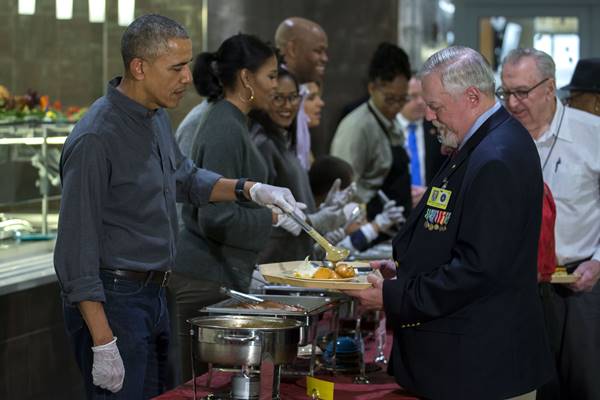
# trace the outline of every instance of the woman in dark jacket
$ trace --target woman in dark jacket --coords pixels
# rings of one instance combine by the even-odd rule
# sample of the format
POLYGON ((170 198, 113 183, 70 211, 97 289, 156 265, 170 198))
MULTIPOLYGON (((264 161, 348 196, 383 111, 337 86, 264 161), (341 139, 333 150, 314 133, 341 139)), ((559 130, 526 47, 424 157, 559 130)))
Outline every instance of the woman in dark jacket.
MULTIPOLYGON (((340 204, 326 206, 317 210, 311 190, 307 172, 300 163, 295 153, 295 135, 289 132, 295 132, 295 120, 301 100, 298 83, 293 75, 282 67, 278 71, 277 87, 267 110, 254 110, 249 114, 253 121, 251 132, 252 138, 265 159, 268 172, 268 183, 289 188, 296 199, 306 205, 307 221, 317 230, 323 234, 334 230, 345 224, 345 218, 340 204)), ((293 235, 284 229, 276 228, 272 230, 270 240, 259 256, 259 263, 299 260, 311 255, 313 247, 311 238, 304 232, 299 235, 293 235)))
MULTIPOLYGON (((199 208, 185 205, 182 209, 183 228, 178 241, 176 263, 170 289, 176 300, 177 327, 181 345, 182 379, 188 380, 191 376, 187 319, 198 316, 198 310, 223 299, 218 289, 223 286, 247 292, 259 252, 263 250, 273 226, 280 227, 298 235, 301 228, 287 216, 274 213, 271 209, 258 206, 251 202, 239 201, 234 203, 221 204, 213 203, 199 208)), ((194 70, 195 85, 207 94, 210 106, 197 129, 192 142, 191 158, 198 167, 209 169, 229 178, 247 178, 252 181, 267 182, 267 168, 263 159, 256 147, 250 139, 247 115, 251 110, 266 108, 277 84, 277 62, 273 49, 255 36, 239 34, 224 41, 216 53, 203 53, 198 56, 194 70)))

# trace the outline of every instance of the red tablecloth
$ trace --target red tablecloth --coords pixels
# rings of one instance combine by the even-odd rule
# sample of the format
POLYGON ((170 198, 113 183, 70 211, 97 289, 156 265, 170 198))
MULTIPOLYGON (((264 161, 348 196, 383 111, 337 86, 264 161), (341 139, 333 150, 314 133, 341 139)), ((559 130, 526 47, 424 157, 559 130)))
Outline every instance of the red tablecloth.
MULTIPOLYGON (((395 400, 401 400, 418 399, 405 391, 395 383, 394 378, 386 374, 385 367, 383 369, 367 374, 370 384, 353 384, 353 378, 358 374, 341 375, 333 376, 329 374, 318 374, 315 378, 335 382, 334 393, 335 400, 372 400, 376 399, 395 400)), ((231 373, 214 372, 210 388, 206 388, 207 374, 196 378, 198 399, 210 393, 222 393, 228 390, 231 377, 231 373)), ((308 398, 306 394, 306 377, 285 377, 281 379, 280 393, 282 399, 299 400, 304 400, 308 398)), ((154 399, 158 400, 184 400, 193 399, 192 380, 154 399)), ((366 362, 372 362, 376 351, 375 341, 367 339, 365 343, 365 358, 366 362)), ((266 373, 261 381, 261 393, 270 393, 270 388, 272 375, 266 373)), ((388 335, 384 352, 389 356, 392 339, 391 334, 388 335)), ((262 395, 261 399, 271 399, 262 395)))

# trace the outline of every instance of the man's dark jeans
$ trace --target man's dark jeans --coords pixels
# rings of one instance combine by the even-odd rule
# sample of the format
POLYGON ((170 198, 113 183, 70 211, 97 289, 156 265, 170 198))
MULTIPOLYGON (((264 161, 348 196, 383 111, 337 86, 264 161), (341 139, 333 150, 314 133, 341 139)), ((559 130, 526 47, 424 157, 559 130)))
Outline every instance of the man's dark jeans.
POLYGON ((124 363, 125 373, 123 388, 116 394, 93 385, 91 370, 93 362, 92 343, 91 336, 77 307, 64 303, 64 314, 66 327, 73 346, 78 364, 84 379, 88 399, 125 399, 129 400, 146 399, 156 396, 165 391, 166 371, 169 340, 169 319, 166 302, 165 289, 154 283, 145 285, 141 282, 122 279, 101 271, 100 275, 103 282, 106 298, 104 306, 110 326, 117 339, 117 345, 124 363))

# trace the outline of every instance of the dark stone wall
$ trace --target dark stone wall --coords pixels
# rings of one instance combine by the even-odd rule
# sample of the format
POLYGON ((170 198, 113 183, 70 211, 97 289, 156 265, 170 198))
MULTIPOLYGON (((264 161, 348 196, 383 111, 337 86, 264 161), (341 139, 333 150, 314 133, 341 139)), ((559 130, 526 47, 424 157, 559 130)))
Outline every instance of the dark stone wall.
POLYGON ((301 1, 289 0, 230 0, 226 1, 209 0, 208 37, 209 50, 214 51, 224 39, 238 32, 253 33, 266 40, 274 41, 274 32, 279 23, 285 18, 291 16, 301 16, 318 22, 328 34, 329 44, 329 60, 324 81, 324 96, 325 106, 321 126, 313 131, 313 150, 316 155, 327 153, 343 107, 366 94, 366 79, 368 62, 378 43, 382 41, 397 42, 398 0, 383 0, 372 2, 353 0, 305 0, 301 1))
POLYGON ((80 373, 76 365, 74 356, 65 332, 62 313, 62 305, 57 282, 7 295, 0 296, 0 398, 16 400, 51 399, 72 400, 84 398, 84 390, 80 373))
MULTIPOLYGON (((0 8, 0 84, 7 86, 12 93, 23 94, 29 87, 60 101, 65 105, 88 105, 104 93, 106 80, 121 73, 120 40, 124 28, 117 25, 117 0, 107 0, 107 21, 104 25, 88 23, 88 1, 74 0, 74 18, 68 21, 60 21, 55 18, 55 0, 37 0, 35 16, 17 16, 17 0, 6 0, 0 8)), ((208 0, 208 49, 215 50, 224 39, 238 32, 252 33, 272 42, 275 28, 287 16, 301 16, 314 20, 322 25, 329 35, 330 61, 325 77, 324 98, 326 104, 321 127, 313 133, 314 150, 318 155, 327 151, 343 106, 361 96, 366 90, 365 76, 368 61, 377 44, 383 40, 395 42, 397 38, 398 0, 380 0, 373 2, 354 0, 208 0)), ((201 13, 202 0, 180 0, 173 2, 162 0, 137 0, 136 15, 152 12, 163 14, 180 21, 188 30, 193 42, 195 55, 201 50, 202 38, 201 13)), ((174 127, 199 100, 192 87, 178 108, 170 111, 174 127)))
MULTIPOLYGON (((120 53, 120 39, 125 28, 117 25, 118 0, 106 0, 106 23, 89 23, 88 18, 88 0, 74 0, 73 20, 56 20, 55 15, 55 0, 36 0, 36 14, 29 16, 17 15, 17 0, 3 0, 0 9, 0 84, 5 86, 14 94, 23 94, 30 88, 50 96, 51 101, 59 99, 65 105, 87 106, 104 93, 107 80, 117 75, 122 75, 122 65, 120 53)), ((199 51, 202 42, 201 31, 201 0, 181 0, 170 2, 163 0, 136 0, 136 16, 148 13, 158 13, 174 18, 186 26, 194 44, 194 51, 199 51)), ((178 109, 171 112, 174 125, 178 123, 197 100, 191 90, 178 109)))

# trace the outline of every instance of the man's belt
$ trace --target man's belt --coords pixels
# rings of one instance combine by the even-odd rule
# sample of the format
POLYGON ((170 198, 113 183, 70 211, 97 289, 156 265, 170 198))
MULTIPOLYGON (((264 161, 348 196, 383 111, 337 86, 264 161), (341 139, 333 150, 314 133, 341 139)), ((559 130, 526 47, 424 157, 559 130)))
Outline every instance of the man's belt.
POLYGON ((152 283, 160 285, 162 287, 167 287, 170 279, 171 272, 170 270, 166 271, 150 271, 144 272, 128 270, 118 269, 100 269, 103 271, 120 278, 142 282, 145 285, 152 283))
POLYGON ((579 260, 567 263, 557 266, 558 269, 563 268, 569 273, 572 273, 579 265, 580 264, 591 259, 592 258, 591 256, 584 259, 579 260))

